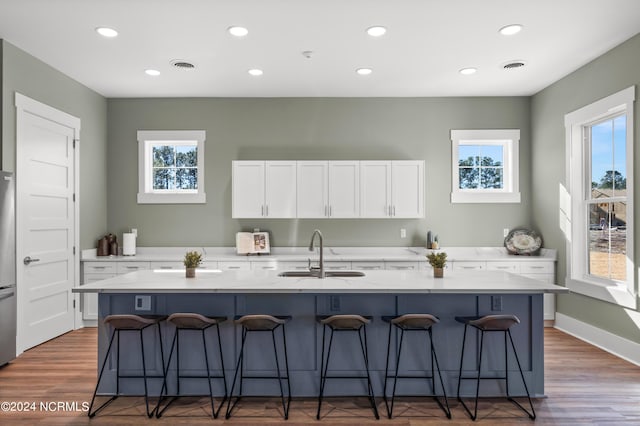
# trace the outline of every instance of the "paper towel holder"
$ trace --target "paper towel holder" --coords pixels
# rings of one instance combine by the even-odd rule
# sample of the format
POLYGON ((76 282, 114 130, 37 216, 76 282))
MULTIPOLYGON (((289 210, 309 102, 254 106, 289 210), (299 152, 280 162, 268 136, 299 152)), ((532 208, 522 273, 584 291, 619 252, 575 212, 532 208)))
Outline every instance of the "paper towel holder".
POLYGON ((132 232, 130 233, 123 233, 122 252, 123 256, 136 256, 136 241, 137 233, 132 232))

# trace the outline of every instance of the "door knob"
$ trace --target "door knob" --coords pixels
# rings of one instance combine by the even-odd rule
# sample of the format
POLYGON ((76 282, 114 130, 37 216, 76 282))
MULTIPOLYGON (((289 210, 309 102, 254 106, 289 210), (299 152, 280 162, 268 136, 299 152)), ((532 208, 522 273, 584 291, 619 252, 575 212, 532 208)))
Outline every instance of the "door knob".
POLYGON ((23 263, 26 265, 29 265, 30 263, 40 261, 40 259, 33 259, 29 256, 27 256, 23 259, 23 263))

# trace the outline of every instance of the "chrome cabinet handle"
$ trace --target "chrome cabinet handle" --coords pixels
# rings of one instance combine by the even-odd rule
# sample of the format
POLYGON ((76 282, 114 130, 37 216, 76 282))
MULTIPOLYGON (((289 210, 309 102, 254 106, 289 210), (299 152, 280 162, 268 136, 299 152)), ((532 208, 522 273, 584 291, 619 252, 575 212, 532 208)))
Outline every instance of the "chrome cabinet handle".
POLYGON ((41 260, 39 259, 31 258, 30 256, 26 256, 23 260, 24 265, 28 265, 33 262, 37 262, 41 260))

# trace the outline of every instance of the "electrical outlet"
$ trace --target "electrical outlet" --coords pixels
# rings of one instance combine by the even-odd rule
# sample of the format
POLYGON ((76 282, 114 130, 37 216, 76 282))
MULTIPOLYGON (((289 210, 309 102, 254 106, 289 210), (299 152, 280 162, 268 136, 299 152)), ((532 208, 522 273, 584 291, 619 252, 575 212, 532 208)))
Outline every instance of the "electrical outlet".
POLYGON ((491 296, 491 307, 492 311, 502 311, 502 296, 491 296))
POLYGON ((340 297, 335 295, 331 295, 333 296, 330 296, 330 310, 333 312, 340 311, 340 297))
POLYGON ((505 237, 505 239, 508 235, 510 230, 508 229, 510 228, 504 228, 503 231, 503 237, 505 237))
POLYGON ((135 310, 138 311, 150 311, 151 309, 151 296, 149 295, 136 295, 135 298, 135 310))
POLYGON ((406 229, 402 228, 400 230, 400 238, 406 238, 406 229))

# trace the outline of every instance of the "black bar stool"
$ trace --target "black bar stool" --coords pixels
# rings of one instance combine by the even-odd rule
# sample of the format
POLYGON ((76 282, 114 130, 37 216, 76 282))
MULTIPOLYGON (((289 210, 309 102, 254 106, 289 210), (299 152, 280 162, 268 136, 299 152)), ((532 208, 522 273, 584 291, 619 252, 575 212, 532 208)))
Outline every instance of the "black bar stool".
POLYGON ((382 319, 389 324, 389 335, 387 351, 386 369, 383 396, 387 410, 388 418, 391 419, 392 417, 398 379, 431 379, 432 395, 425 396, 432 396, 450 420, 451 414, 445 389, 433 341, 432 332, 433 325, 439 322, 438 318, 430 314, 405 314, 400 316, 383 316, 382 319), (431 359, 431 374, 425 375, 400 375, 398 374, 405 332, 426 332, 428 337, 430 357, 431 359), (394 375, 389 375, 389 364, 391 348, 391 338, 393 327, 400 331, 400 337, 395 357, 396 366, 394 375), (444 398, 444 406, 436 393, 436 373, 437 371, 444 398), (393 378, 393 385, 390 405, 387 399, 387 382, 389 378, 393 378))
POLYGON ((174 313, 167 318, 167 322, 172 323, 176 328, 167 363, 164 372, 166 378, 175 348, 176 351, 176 365, 177 391, 176 395, 171 395, 170 401, 160 410, 160 406, 166 391, 168 392, 166 379, 163 384, 156 410, 156 417, 160 418, 164 412, 180 395, 180 379, 207 379, 209 390, 209 394, 213 419, 217 418, 220 410, 224 404, 228 397, 225 372, 222 351, 222 345, 220 335, 219 324, 225 321, 227 317, 206 316, 196 313, 174 313), (207 375, 184 375, 180 374, 180 333, 186 331, 197 331, 201 332, 207 375), (205 336, 205 330, 216 326, 221 374, 215 375, 211 374, 205 336), (224 396, 217 410, 215 410, 213 392, 211 383, 211 379, 222 379, 224 386, 224 396))
POLYGON ((242 386, 244 379, 278 379, 283 410, 284 420, 288 419, 289 408, 291 400, 291 393, 286 341, 285 325, 291 318, 291 316, 251 315, 236 317, 235 323, 242 325, 242 340, 240 352, 237 362, 230 396, 228 401, 226 413, 226 419, 230 418, 232 410, 244 395, 242 393, 242 386), (245 376, 243 362, 245 345, 249 332, 271 332, 277 376, 245 376), (276 342, 275 330, 279 328, 282 330, 282 338, 284 354, 285 372, 285 376, 281 376, 280 364, 278 358, 278 354, 276 342), (232 405, 233 393, 239 372, 240 377, 239 392, 232 405), (283 381, 287 382, 287 397, 285 401, 283 381))
POLYGON ((375 418, 380 419, 376 405, 369 369, 368 353, 367 348, 366 325, 371 321, 371 317, 367 317, 358 315, 333 315, 331 316, 321 316, 316 319, 323 325, 322 348, 320 387, 318 401, 317 419, 319 420, 326 381, 328 379, 367 379, 368 396, 375 418), (341 375, 331 376, 327 375, 333 339, 334 332, 356 332, 358 336, 363 357, 366 375, 341 375), (330 336, 326 357, 325 361, 325 350, 326 331, 328 327, 330 330, 330 336))
POLYGON ((494 380, 498 379, 506 381, 506 389, 507 399, 512 402, 526 413, 531 420, 535 420, 536 416, 535 412, 518 356, 510 331, 512 326, 521 322, 515 315, 488 315, 481 317, 456 317, 455 320, 465 325, 464 331, 457 392, 457 399, 460 401, 472 420, 476 421, 477 415, 478 400, 480 381, 484 379, 490 379, 494 380), (505 368, 505 377, 481 377, 482 354, 483 350, 484 336, 486 332, 500 332, 504 333, 505 368), (479 330, 481 334, 477 377, 462 377, 462 371, 467 330, 469 325, 479 330), (525 389, 531 410, 531 413, 512 397, 509 393, 507 335, 510 341, 525 389), (460 396, 460 385, 462 380, 477 380, 476 388, 475 405, 473 415, 460 396))
POLYGON ((152 378, 161 378, 166 379, 164 375, 164 360, 162 340, 160 329, 160 323, 167 316, 147 315, 117 314, 119 315, 110 315, 105 318, 104 323, 113 326, 113 331, 110 340, 107 352, 102 365, 89 409, 88 414, 90 418, 94 417, 98 412, 120 396, 119 382, 121 378, 142 378, 144 382, 144 393, 146 409, 148 417, 152 417, 155 410, 149 410, 147 379, 152 378), (120 340, 120 336, 121 332, 138 332, 140 338, 143 375, 120 375, 120 353, 121 349, 120 340), (117 335, 116 370, 116 392, 105 402, 92 412, 92 409, 105 368, 110 355, 114 340, 117 335), (147 374, 144 347, 143 331, 147 328, 154 325, 157 326, 163 374, 151 376, 147 374))

